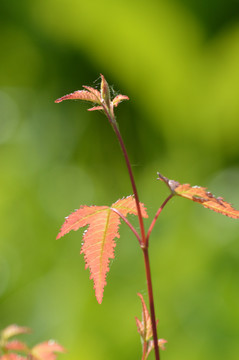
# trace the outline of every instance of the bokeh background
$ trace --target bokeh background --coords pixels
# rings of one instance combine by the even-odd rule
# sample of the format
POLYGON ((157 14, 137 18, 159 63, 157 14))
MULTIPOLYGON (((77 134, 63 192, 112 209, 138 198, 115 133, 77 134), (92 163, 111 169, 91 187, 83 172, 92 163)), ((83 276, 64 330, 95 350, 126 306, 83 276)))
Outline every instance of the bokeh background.
MULTIPOLYGON (((216 196, 222 196, 239 209, 239 0, 233 0, 169 0, 123 0, 119 1, 41 0, 1 1, 0 6, 0 212, 1 216, 0 243, 0 328, 12 323, 33 327, 34 333, 28 337, 30 345, 53 337, 69 350, 61 359, 141 359, 141 346, 134 319, 142 313, 137 291, 147 296, 143 262, 141 252, 129 229, 123 224, 109 275, 102 305, 98 305, 94 296, 93 284, 84 268, 83 256, 79 255, 82 231, 74 232, 57 241, 55 239, 65 216, 83 204, 107 205, 132 192, 121 151, 111 128, 102 114, 86 112, 87 105, 80 102, 53 103, 55 99, 84 85, 99 86, 99 73, 104 74, 116 93, 128 94, 130 101, 121 104, 116 112, 134 170, 141 201, 145 203, 151 219, 168 193, 167 188, 156 180, 158 171, 172 179, 208 187, 216 196)), ((164 360, 239 359, 239 222, 214 213, 184 199, 176 198, 168 204, 152 234, 150 249, 159 336, 168 340, 167 350, 161 355, 164 360)), ((136 219, 131 218, 132 222, 138 227, 136 219)))

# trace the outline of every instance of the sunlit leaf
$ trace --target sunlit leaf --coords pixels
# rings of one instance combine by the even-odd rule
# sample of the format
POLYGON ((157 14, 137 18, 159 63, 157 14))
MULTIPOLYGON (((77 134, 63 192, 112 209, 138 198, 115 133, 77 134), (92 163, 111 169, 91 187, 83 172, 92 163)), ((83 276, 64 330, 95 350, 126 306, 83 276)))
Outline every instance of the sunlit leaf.
POLYGON ((118 95, 111 101, 110 90, 108 84, 104 76, 101 73, 101 91, 89 86, 83 86, 84 90, 78 90, 74 92, 61 97, 56 100, 55 99, 55 103, 59 103, 65 100, 82 100, 92 102, 99 105, 95 106, 87 110, 90 111, 101 110, 105 111, 106 115, 110 113, 113 118, 113 108, 118 106, 119 103, 124 100, 129 100, 128 96, 124 95, 118 95))
POLYGON ((14 353, 7 353, 9 354, 5 354, 1 356, 0 355, 0 360, 26 360, 30 359, 26 356, 27 357, 14 353))
POLYGON ((104 100, 105 103, 108 109, 110 108, 111 97, 110 96, 110 90, 107 82, 103 75, 101 73, 101 99, 104 100))
POLYGON ((26 344, 18 340, 13 340, 8 342, 7 342, 4 347, 6 350, 11 351, 15 351, 28 352, 29 350, 29 349, 26 344))
MULTIPOLYGON (((145 358, 146 360, 154 346, 154 341, 152 340, 151 339, 153 335, 152 324, 150 315, 144 300, 142 294, 138 293, 137 295, 140 297, 142 306, 142 321, 140 321, 136 316, 136 322, 138 333, 140 334, 142 342, 143 348, 145 344, 146 346, 146 353, 145 358)), ((164 345, 167 341, 163 339, 158 339, 158 345, 160 349, 165 350, 165 349, 164 345)), ((158 320, 157 319, 156 324, 157 325, 158 324, 158 320)))
POLYGON ((158 173, 160 180, 164 181, 173 193, 182 197, 189 199, 202 205, 206 208, 210 209, 214 211, 235 219, 239 219, 239 211, 234 208, 231 204, 227 202, 221 197, 215 197, 209 190, 208 192, 206 188, 198 186, 190 186, 190 184, 181 184, 173 180, 170 180, 158 173))
MULTIPOLYGON (((154 348, 154 344, 153 340, 150 340, 148 343, 147 351, 146 355, 146 359, 147 359, 150 353, 154 348)), ((167 349, 165 347, 165 345, 167 342, 167 340, 163 339, 158 339, 158 343, 159 349, 163 350, 167 349)))
MULTIPOLYGON (((94 283, 95 294, 98 302, 102 302, 104 288, 106 284, 106 275, 109 270, 109 261, 114 258, 114 249, 116 245, 114 239, 120 237, 118 230, 120 223, 120 216, 111 209, 117 209, 122 215, 133 214, 137 215, 137 210, 135 201, 133 197, 130 196, 119 200, 110 207, 104 206, 83 206, 67 217, 57 237, 57 240, 72 230, 77 230, 82 227, 89 225, 88 229, 83 233, 83 244, 81 250, 84 256, 86 267, 90 269, 90 278, 93 279, 94 283)), ((146 209, 143 204, 140 204, 142 213, 142 216, 147 217, 146 209)))
POLYGON ((140 293, 136 294, 140 297, 142 306, 142 321, 140 322, 138 318, 136 318, 136 322, 139 334, 140 334, 143 340, 144 341, 148 341, 152 336, 152 325, 150 315, 146 305, 144 301, 143 297, 140 293))
POLYGON ((59 103, 65 100, 82 100, 89 101, 91 102, 100 104, 100 99, 92 92, 91 92, 84 90, 80 90, 66 95, 56 100, 55 99, 55 103, 59 103))
POLYGON ((129 97, 125 95, 120 95, 120 94, 118 95, 114 98, 112 102, 113 102, 114 107, 117 107, 119 103, 123 101, 124 100, 129 100, 129 97))
POLYGON ((6 340, 14 336, 21 334, 29 333, 31 332, 31 328, 19 326, 15 324, 12 325, 10 325, 3 330, 2 329, 1 335, 2 339, 6 340))
POLYGON ((61 353, 65 352, 65 349, 60 345, 56 342, 52 340, 49 341, 45 342, 44 342, 37 345, 32 348, 31 353, 31 354, 35 360, 55 360, 57 356, 56 352, 57 353, 61 353))
POLYGON ((94 106, 94 107, 88 109, 86 110, 90 111, 103 110, 103 106, 94 106))

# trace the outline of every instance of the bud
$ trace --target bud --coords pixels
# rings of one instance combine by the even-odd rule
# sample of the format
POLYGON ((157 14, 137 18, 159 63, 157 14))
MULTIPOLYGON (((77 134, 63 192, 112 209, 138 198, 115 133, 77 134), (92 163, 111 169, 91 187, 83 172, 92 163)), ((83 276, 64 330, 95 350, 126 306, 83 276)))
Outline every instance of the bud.
POLYGON ((110 92, 108 84, 103 75, 101 74, 101 96, 102 102, 103 100, 109 110, 110 108, 110 100, 111 102, 110 96, 110 92))

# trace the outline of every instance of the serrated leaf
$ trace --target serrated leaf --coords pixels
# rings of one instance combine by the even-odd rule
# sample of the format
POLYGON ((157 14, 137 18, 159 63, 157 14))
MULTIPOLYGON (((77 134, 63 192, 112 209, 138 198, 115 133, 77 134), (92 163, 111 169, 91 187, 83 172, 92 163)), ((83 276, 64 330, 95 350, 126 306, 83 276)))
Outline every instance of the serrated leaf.
POLYGON ((14 324, 13 325, 9 325, 9 326, 2 330, 1 335, 2 339, 5 340, 6 340, 14 336, 21 334, 30 333, 31 331, 31 329, 27 327, 17 326, 19 325, 14 324))
POLYGON ((57 239, 58 239, 66 234, 70 231, 72 230, 76 231, 80 228, 85 226, 91 223, 92 219, 93 219, 98 216, 96 215, 103 213, 101 212, 110 209, 106 206, 90 206, 84 205, 64 219, 66 220, 65 221, 57 237, 57 239))
POLYGON ((103 110, 103 107, 101 106, 95 106, 86 110, 90 111, 103 110))
POLYGON ((65 100, 82 100, 92 102, 100 106, 93 106, 92 108, 88 109, 89 111, 102 110, 104 111, 106 115, 110 113, 114 119, 113 108, 118 106, 119 103, 124 100, 129 100, 128 96, 124 95, 118 95, 111 101, 110 90, 108 84, 104 76, 100 73, 101 79, 101 91, 89 86, 83 86, 84 90, 78 90, 74 92, 61 97, 56 100, 55 99, 55 103, 59 103, 65 100))
POLYGON ((98 100, 98 101, 96 102, 100 104, 101 102, 101 95, 100 91, 99 91, 96 89, 92 87, 83 85, 83 89, 84 88, 94 95, 98 100))
POLYGON ((97 97, 95 93, 84 90, 79 90, 72 93, 66 95, 56 100, 55 99, 55 103, 59 103, 65 100, 82 100, 100 104, 100 98, 97 97))
POLYGON ((119 94, 120 95, 118 95, 114 98, 112 102, 113 102, 113 106, 115 107, 119 106, 117 105, 124 100, 129 100, 129 97, 128 96, 119 94))
POLYGON ((31 353, 33 359, 38 360, 55 360, 57 356, 56 352, 57 353, 61 353, 65 352, 65 349, 60 345, 56 342, 52 340, 49 341, 45 342, 44 342, 37 345, 32 348, 31 353))
POLYGON ((158 173, 160 180, 164 181, 174 194, 178 195, 198 203, 209 209, 235 219, 239 219, 239 211, 234 208, 231 204, 227 202, 221 197, 216 197, 209 191, 207 191, 207 188, 198 186, 192 186, 189 184, 180 184, 178 181, 170 180, 158 173))
MULTIPOLYGON (((110 207, 104 206, 82 206, 68 217, 66 219, 56 239, 58 239, 67 233, 72 230, 76 230, 89 224, 88 230, 83 233, 83 244, 81 250, 84 256, 86 267, 90 269, 90 278, 93 279, 94 283, 95 294, 98 302, 102 302, 104 288, 106 284, 106 275, 109 270, 109 261, 114 258, 114 249, 116 245, 114 239, 120 237, 118 230, 120 223, 120 216, 112 210, 112 208, 116 209, 125 216, 128 214, 137 214, 137 210, 134 198, 131 196, 119 200, 110 207)), ((147 217, 146 209, 143 204, 141 204, 142 216, 147 217)))
MULTIPOLYGON (((117 209, 125 216, 127 216, 127 214, 132 214, 137 215, 137 209, 134 197, 133 196, 129 196, 121 199, 112 204, 111 208, 113 208, 117 209)), ((146 209, 143 203, 140 203, 141 212, 143 217, 146 218, 148 217, 146 209)))
POLYGON ((204 207, 232 218, 237 219, 239 218, 239 211, 232 207, 232 205, 224 200, 222 197, 215 197, 211 192, 207 191, 207 189, 203 187, 194 186, 192 187, 188 184, 184 184, 177 187, 176 187, 174 191, 178 195, 191 200, 198 203, 202 204, 204 207))

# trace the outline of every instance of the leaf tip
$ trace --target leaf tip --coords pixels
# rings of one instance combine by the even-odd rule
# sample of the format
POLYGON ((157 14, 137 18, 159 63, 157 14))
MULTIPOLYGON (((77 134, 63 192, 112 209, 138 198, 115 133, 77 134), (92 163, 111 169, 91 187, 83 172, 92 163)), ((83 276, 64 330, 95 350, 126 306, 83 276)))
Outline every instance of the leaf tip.
POLYGON ((57 99, 53 102, 58 103, 62 102, 62 98, 59 98, 57 99))

